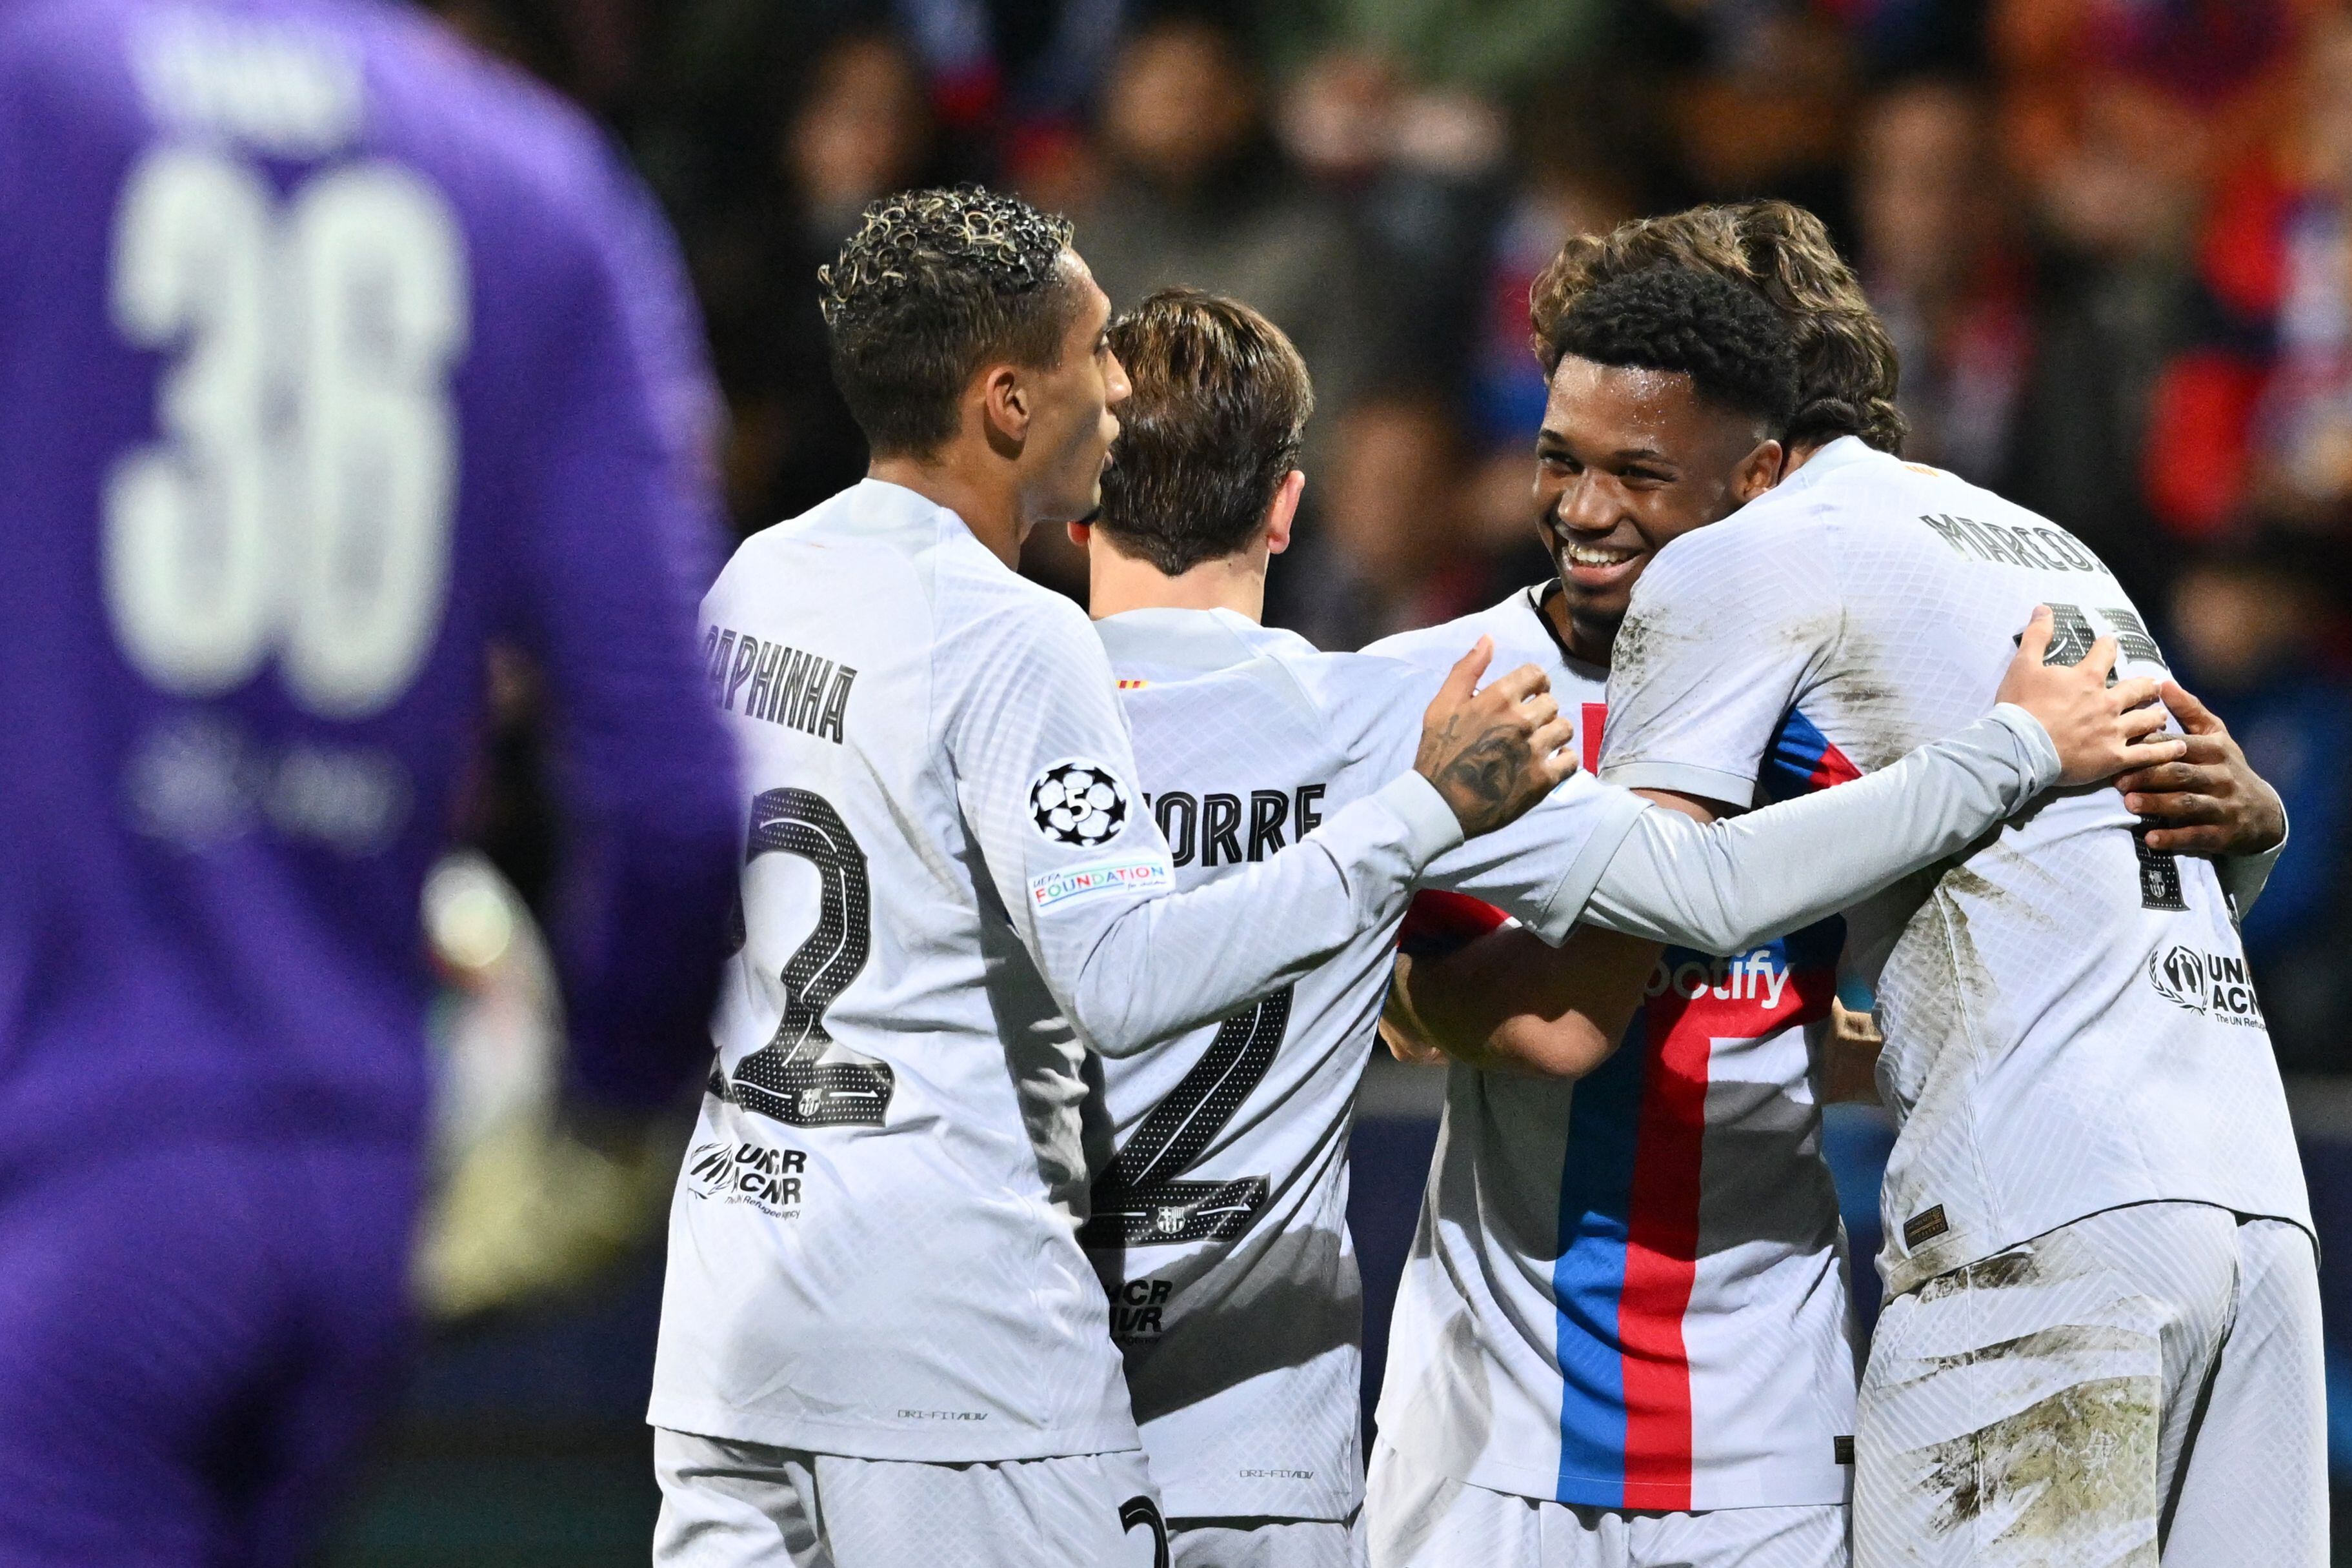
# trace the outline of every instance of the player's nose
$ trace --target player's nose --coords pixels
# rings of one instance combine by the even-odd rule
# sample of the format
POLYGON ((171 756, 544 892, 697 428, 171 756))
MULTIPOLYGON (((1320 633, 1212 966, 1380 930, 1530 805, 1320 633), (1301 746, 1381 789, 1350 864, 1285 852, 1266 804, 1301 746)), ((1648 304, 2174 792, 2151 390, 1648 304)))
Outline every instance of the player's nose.
POLYGON ((1611 532, 1618 522, 1618 510, 1606 493, 1605 488, 1593 482, 1589 473, 1571 478, 1553 504, 1553 517, 1559 527, 1575 533, 1595 535, 1611 532))

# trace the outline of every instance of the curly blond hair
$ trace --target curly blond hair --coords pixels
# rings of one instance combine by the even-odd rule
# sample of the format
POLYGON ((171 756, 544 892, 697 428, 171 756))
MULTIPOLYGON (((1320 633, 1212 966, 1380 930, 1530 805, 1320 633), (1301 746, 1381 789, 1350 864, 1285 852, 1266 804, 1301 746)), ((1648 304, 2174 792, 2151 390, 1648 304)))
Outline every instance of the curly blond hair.
POLYGON ((875 454, 928 454, 954 434, 958 401, 970 379, 988 362, 1053 365, 1076 302, 1060 260, 1073 239, 1071 223, 1014 197, 970 185, 897 193, 873 202, 833 263, 818 268, 819 304, 830 333, 833 374, 875 454))
POLYGON ((1879 449, 1899 455, 1908 425, 1896 405, 1900 362, 1889 333, 1870 307, 1854 273, 1815 216, 1784 201, 1760 200, 1698 206, 1671 216, 1630 221, 1607 234, 1572 236, 1529 290, 1531 346, 1549 376, 1561 357, 1554 335, 1574 303, 1593 287, 1662 262, 1678 262, 1717 272, 1758 290, 1790 322, 1800 368, 1799 405, 1787 436, 1791 447, 1812 446, 1850 433, 1879 449))

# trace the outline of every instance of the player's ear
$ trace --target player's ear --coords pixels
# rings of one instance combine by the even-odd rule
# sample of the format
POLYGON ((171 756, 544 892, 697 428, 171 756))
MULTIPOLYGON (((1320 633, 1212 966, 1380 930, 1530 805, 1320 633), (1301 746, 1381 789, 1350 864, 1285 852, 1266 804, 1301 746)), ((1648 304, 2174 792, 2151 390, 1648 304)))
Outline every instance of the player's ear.
POLYGON ((1744 505, 1775 486, 1782 476, 1785 467, 1785 449, 1781 442, 1771 438, 1761 442, 1743 459, 1735 472, 1732 492, 1738 504, 1744 505))
POLYGON ((1269 555, 1285 552, 1291 542, 1293 526, 1306 479, 1304 471, 1293 468, 1284 475, 1268 504, 1264 521, 1264 536, 1269 555))
POLYGON ((1073 521, 1066 525, 1067 535, 1073 544, 1082 550, 1089 549, 1091 535, 1091 525, 1085 521, 1073 521))
POLYGON ((992 448, 1005 457, 1016 457, 1024 445, 1032 414, 1034 395, 1014 364, 1002 363, 983 367, 975 382, 983 424, 992 448))

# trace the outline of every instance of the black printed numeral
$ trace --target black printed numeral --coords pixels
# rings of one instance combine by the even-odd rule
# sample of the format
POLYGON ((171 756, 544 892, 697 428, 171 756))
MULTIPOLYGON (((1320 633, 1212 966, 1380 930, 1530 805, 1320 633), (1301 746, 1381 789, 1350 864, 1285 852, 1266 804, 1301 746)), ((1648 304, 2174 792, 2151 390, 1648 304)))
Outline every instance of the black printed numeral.
MULTIPOLYGON (((866 963, 870 952, 871 915, 866 860, 848 828, 827 801, 808 790, 783 788, 761 793, 752 803, 746 865, 770 852, 798 856, 816 867, 820 879, 819 912, 814 931, 788 959, 780 975, 787 999, 772 1039, 739 1063, 730 1080, 722 1067, 715 1068, 707 1090, 754 1112, 793 1125, 879 1125, 895 1087, 892 1069, 885 1063, 837 1046, 824 1026, 824 1013, 866 963)), ((740 948, 743 937, 740 903, 733 934, 740 948)))
POLYGON ((2042 663, 2046 666, 2071 668, 2083 662, 2090 654, 2096 634, 2081 608, 2074 605, 2052 604, 2053 626, 2052 640, 2042 663))
POLYGON ((1286 987, 1223 1023, 1203 1058, 1147 1118, 1091 1188, 1091 1216, 1081 1231, 1081 1243, 1091 1247, 1181 1243, 1237 1237, 1266 1198, 1269 1184, 1262 1175, 1213 1181, 1180 1180, 1234 1117, 1270 1068, 1286 1033, 1292 1006, 1292 990, 1286 987))
POLYGON ((2143 909, 2182 913, 2187 908, 2178 855, 2154 849, 2147 843, 2145 827, 2132 829, 2143 909))
MULTIPOLYGON (((2087 657, 2099 633, 2080 605, 2053 603, 2053 629, 2052 642, 2043 661, 2048 666, 2073 667, 2087 657)), ((2138 616, 2128 608, 2112 607, 2099 609, 2096 614, 2107 624, 2117 642, 2119 659, 2146 663, 2166 668, 2161 650, 2138 616)))
MULTIPOLYGON (((2145 827, 2132 829, 2143 909, 2176 912, 2187 910, 2179 860, 2173 853, 2155 850, 2147 843, 2145 827)), ((2083 610, 2077 605, 2053 604, 2053 633, 2045 665, 2073 667, 2087 657, 2097 634, 2083 610)), ((2120 607, 2101 609, 2098 614, 2114 630, 2121 658, 2164 666, 2160 650, 2136 613, 2120 607)), ((2117 678, 2111 671, 2108 680, 2111 686, 2117 678)))

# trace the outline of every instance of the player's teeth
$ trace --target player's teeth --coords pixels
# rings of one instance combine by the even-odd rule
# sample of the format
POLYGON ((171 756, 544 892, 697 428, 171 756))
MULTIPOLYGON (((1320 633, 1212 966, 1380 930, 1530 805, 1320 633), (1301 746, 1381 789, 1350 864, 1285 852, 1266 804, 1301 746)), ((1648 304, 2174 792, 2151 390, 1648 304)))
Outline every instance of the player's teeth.
POLYGON ((1612 565, 1631 559, 1633 552, 1570 546, 1566 552, 1572 563, 1589 565, 1612 565))

